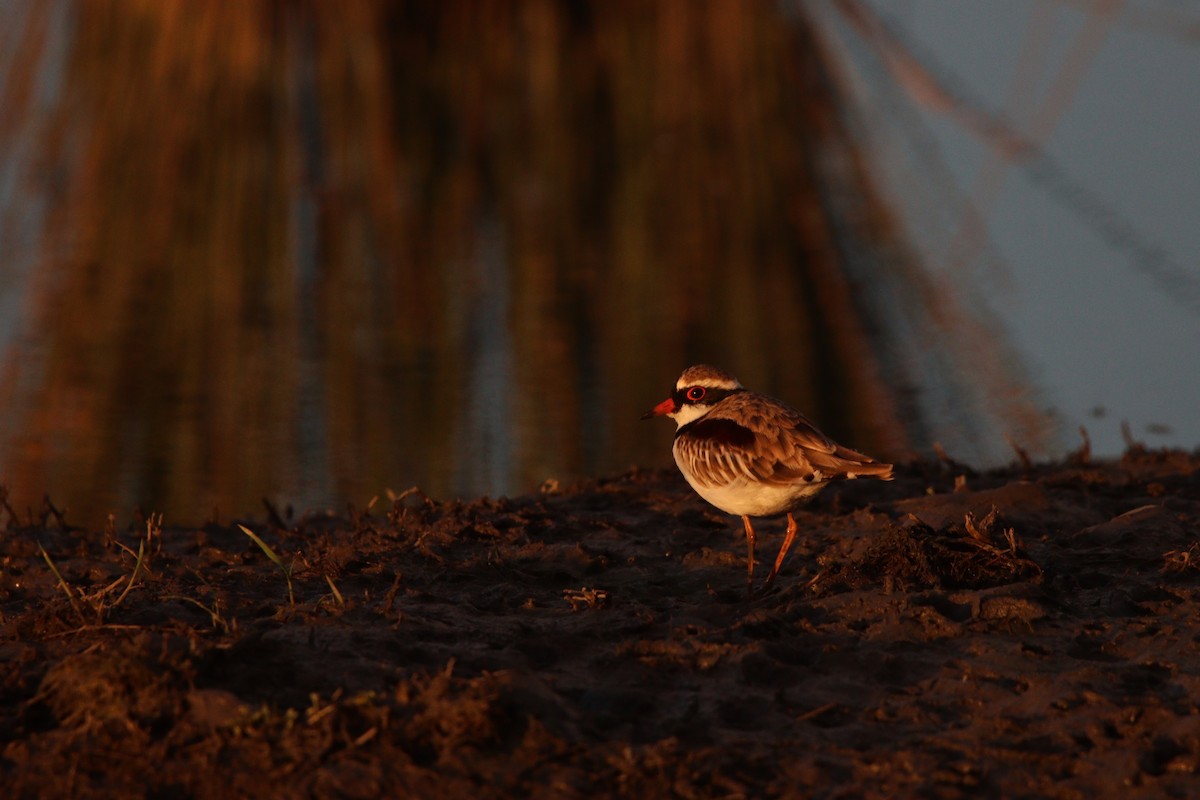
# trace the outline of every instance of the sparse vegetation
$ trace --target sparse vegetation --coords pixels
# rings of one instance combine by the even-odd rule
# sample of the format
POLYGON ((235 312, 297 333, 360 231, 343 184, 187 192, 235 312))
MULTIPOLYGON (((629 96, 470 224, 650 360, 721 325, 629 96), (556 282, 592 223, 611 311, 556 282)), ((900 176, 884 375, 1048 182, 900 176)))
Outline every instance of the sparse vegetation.
POLYGON ((292 576, 294 565, 294 561, 290 564, 285 564, 278 554, 256 534, 248 528, 242 525, 238 525, 239 529, 248 536, 279 569, 283 573, 287 586, 289 606, 295 607, 295 600, 292 576))
POLYGON ((246 525, 164 530, 158 514, 140 522, 135 546, 115 523, 96 533, 62 529, 52 514, 44 526, 7 531, 0 560, 0 621, 7 679, 0 697, 0 743, 7 790, 14 795, 476 796, 485 785, 489 796, 772 796, 782 786, 795 793, 934 796, 1044 794, 1113 795, 1135 783, 1157 796, 1188 795, 1200 750, 1192 737, 1191 666, 1200 644, 1199 456, 1137 452, 1117 462, 1090 462, 963 474, 943 463, 909 465, 876 492, 845 484, 798 516, 797 553, 770 594, 745 600, 737 521, 713 514, 674 473, 644 472, 514 499, 440 503, 419 494, 391 497, 391 512, 366 524, 303 515, 283 534, 296 559, 246 525), (280 604, 279 572, 296 585, 280 604), (1108 731, 1084 739, 1062 731, 1108 731))

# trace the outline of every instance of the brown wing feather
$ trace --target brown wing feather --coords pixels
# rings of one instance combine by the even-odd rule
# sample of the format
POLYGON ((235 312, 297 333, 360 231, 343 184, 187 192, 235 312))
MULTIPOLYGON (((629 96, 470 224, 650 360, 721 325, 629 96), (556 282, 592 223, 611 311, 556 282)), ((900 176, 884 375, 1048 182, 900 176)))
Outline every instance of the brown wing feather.
POLYGON ((773 398, 749 392, 742 392, 729 397, 714 406, 705 417, 679 430, 675 450, 691 465, 693 475, 703 483, 714 486, 727 484, 740 478, 771 484, 786 484, 870 475, 887 480, 892 479, 892 468, 856 451, 840 446, 823 433, 800 412, 773 398))

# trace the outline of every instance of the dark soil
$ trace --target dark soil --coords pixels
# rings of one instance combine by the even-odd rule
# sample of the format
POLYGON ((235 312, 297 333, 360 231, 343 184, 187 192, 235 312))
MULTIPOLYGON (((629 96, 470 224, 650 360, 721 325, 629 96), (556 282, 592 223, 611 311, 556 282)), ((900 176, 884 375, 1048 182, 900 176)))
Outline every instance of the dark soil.
MULTIPOLYGON (((366 510, 251 526, 292 571, 293 605, 283 570, 235 525, 161 529, 145 520, 129 531, 71 531, 54 512, 31 524, 10 519, 1 550, 0 780, 6 797, 162 796, 345 797, 773 797, 1189 797, 1200 788, 1200 456, 1135 450, 1118 462, 1061 464, 967 475, 941 464, 911 464, 891 483, 860 481, 834 487, 798 516, 800 535, 772 593, 747 600, 741 523, 706 506, 671 472, 636 472, 554 493, 511 499, 439 504, 414 494, 366 510)), ((760 582, 774 556, 783 525, 760 523, 760 582)))

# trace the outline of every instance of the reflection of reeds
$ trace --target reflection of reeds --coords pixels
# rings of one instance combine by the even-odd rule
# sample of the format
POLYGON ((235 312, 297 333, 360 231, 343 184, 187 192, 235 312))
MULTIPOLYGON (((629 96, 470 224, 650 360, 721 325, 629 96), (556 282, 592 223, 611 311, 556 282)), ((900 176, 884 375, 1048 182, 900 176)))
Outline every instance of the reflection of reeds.
MULTIPOLYGON (((454 484, 465 462, 481 457, 474 437, 454 437, 477 364, 469 333, 473 315, 495 299, 475 265, 499 228, 508 287, 510 385, 503 389, 514 435, 507 489, 530 489, 549 475, 663 462, 664 442, 632 422, 688 362, 710 360, 805 407, 833 433, 865 448, 903 445, 887 389, 876 376, 812 172, 820 150, 836 133, 827 89, 803 20, 783 20, 770 4, 677 2, 342 4, 97 2, 77 3, 63 95, 48 121, 26 104, 24 122, 53 129, 42 163, 65 163, 45 228, 26 351, 9 353, 7 386, 28 385, 0 411, 27 435, 9 441, 2 470, 19 490, 69 496, 85 515, 140 500, 185 516, 250 508, 273 489, 314 499, 367 497, 383 485, 420 482, 437 495, 476 488, 454 484)), ((10 80, 28 86, 18 56, 10 80)))

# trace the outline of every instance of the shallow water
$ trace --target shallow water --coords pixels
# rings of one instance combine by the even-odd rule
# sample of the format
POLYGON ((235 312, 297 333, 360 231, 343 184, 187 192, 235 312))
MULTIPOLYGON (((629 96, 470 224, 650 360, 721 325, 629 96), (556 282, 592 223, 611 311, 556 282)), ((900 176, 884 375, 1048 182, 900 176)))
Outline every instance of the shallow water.
POLYGON ((360 3, 351 10, 76 4, 5 4, 16 48, 0 65, 8 115, 0 129, 4 240, 0 475, 19 514, 37 516, 45 492, 76 521, 91 523, 141 507, 183 522, 262 512, 262 500, 299 509, 356 503, 416 484, 435 497, 513 494, 584 475, 669 463, 670 427, 637 422, 689 363, 712 362, 803 409, 836 438, 884 458, 901 458, 940 441, 955 457, 980 464, 1009 458, 1006 432, 1037 455, 1059 445, 1022 368, 971 296, 929 282, 897 236, 848 135, 806 20, 757 4, 715 6, 527 3, 513 13, 452 5, 402 9, 360 3))

